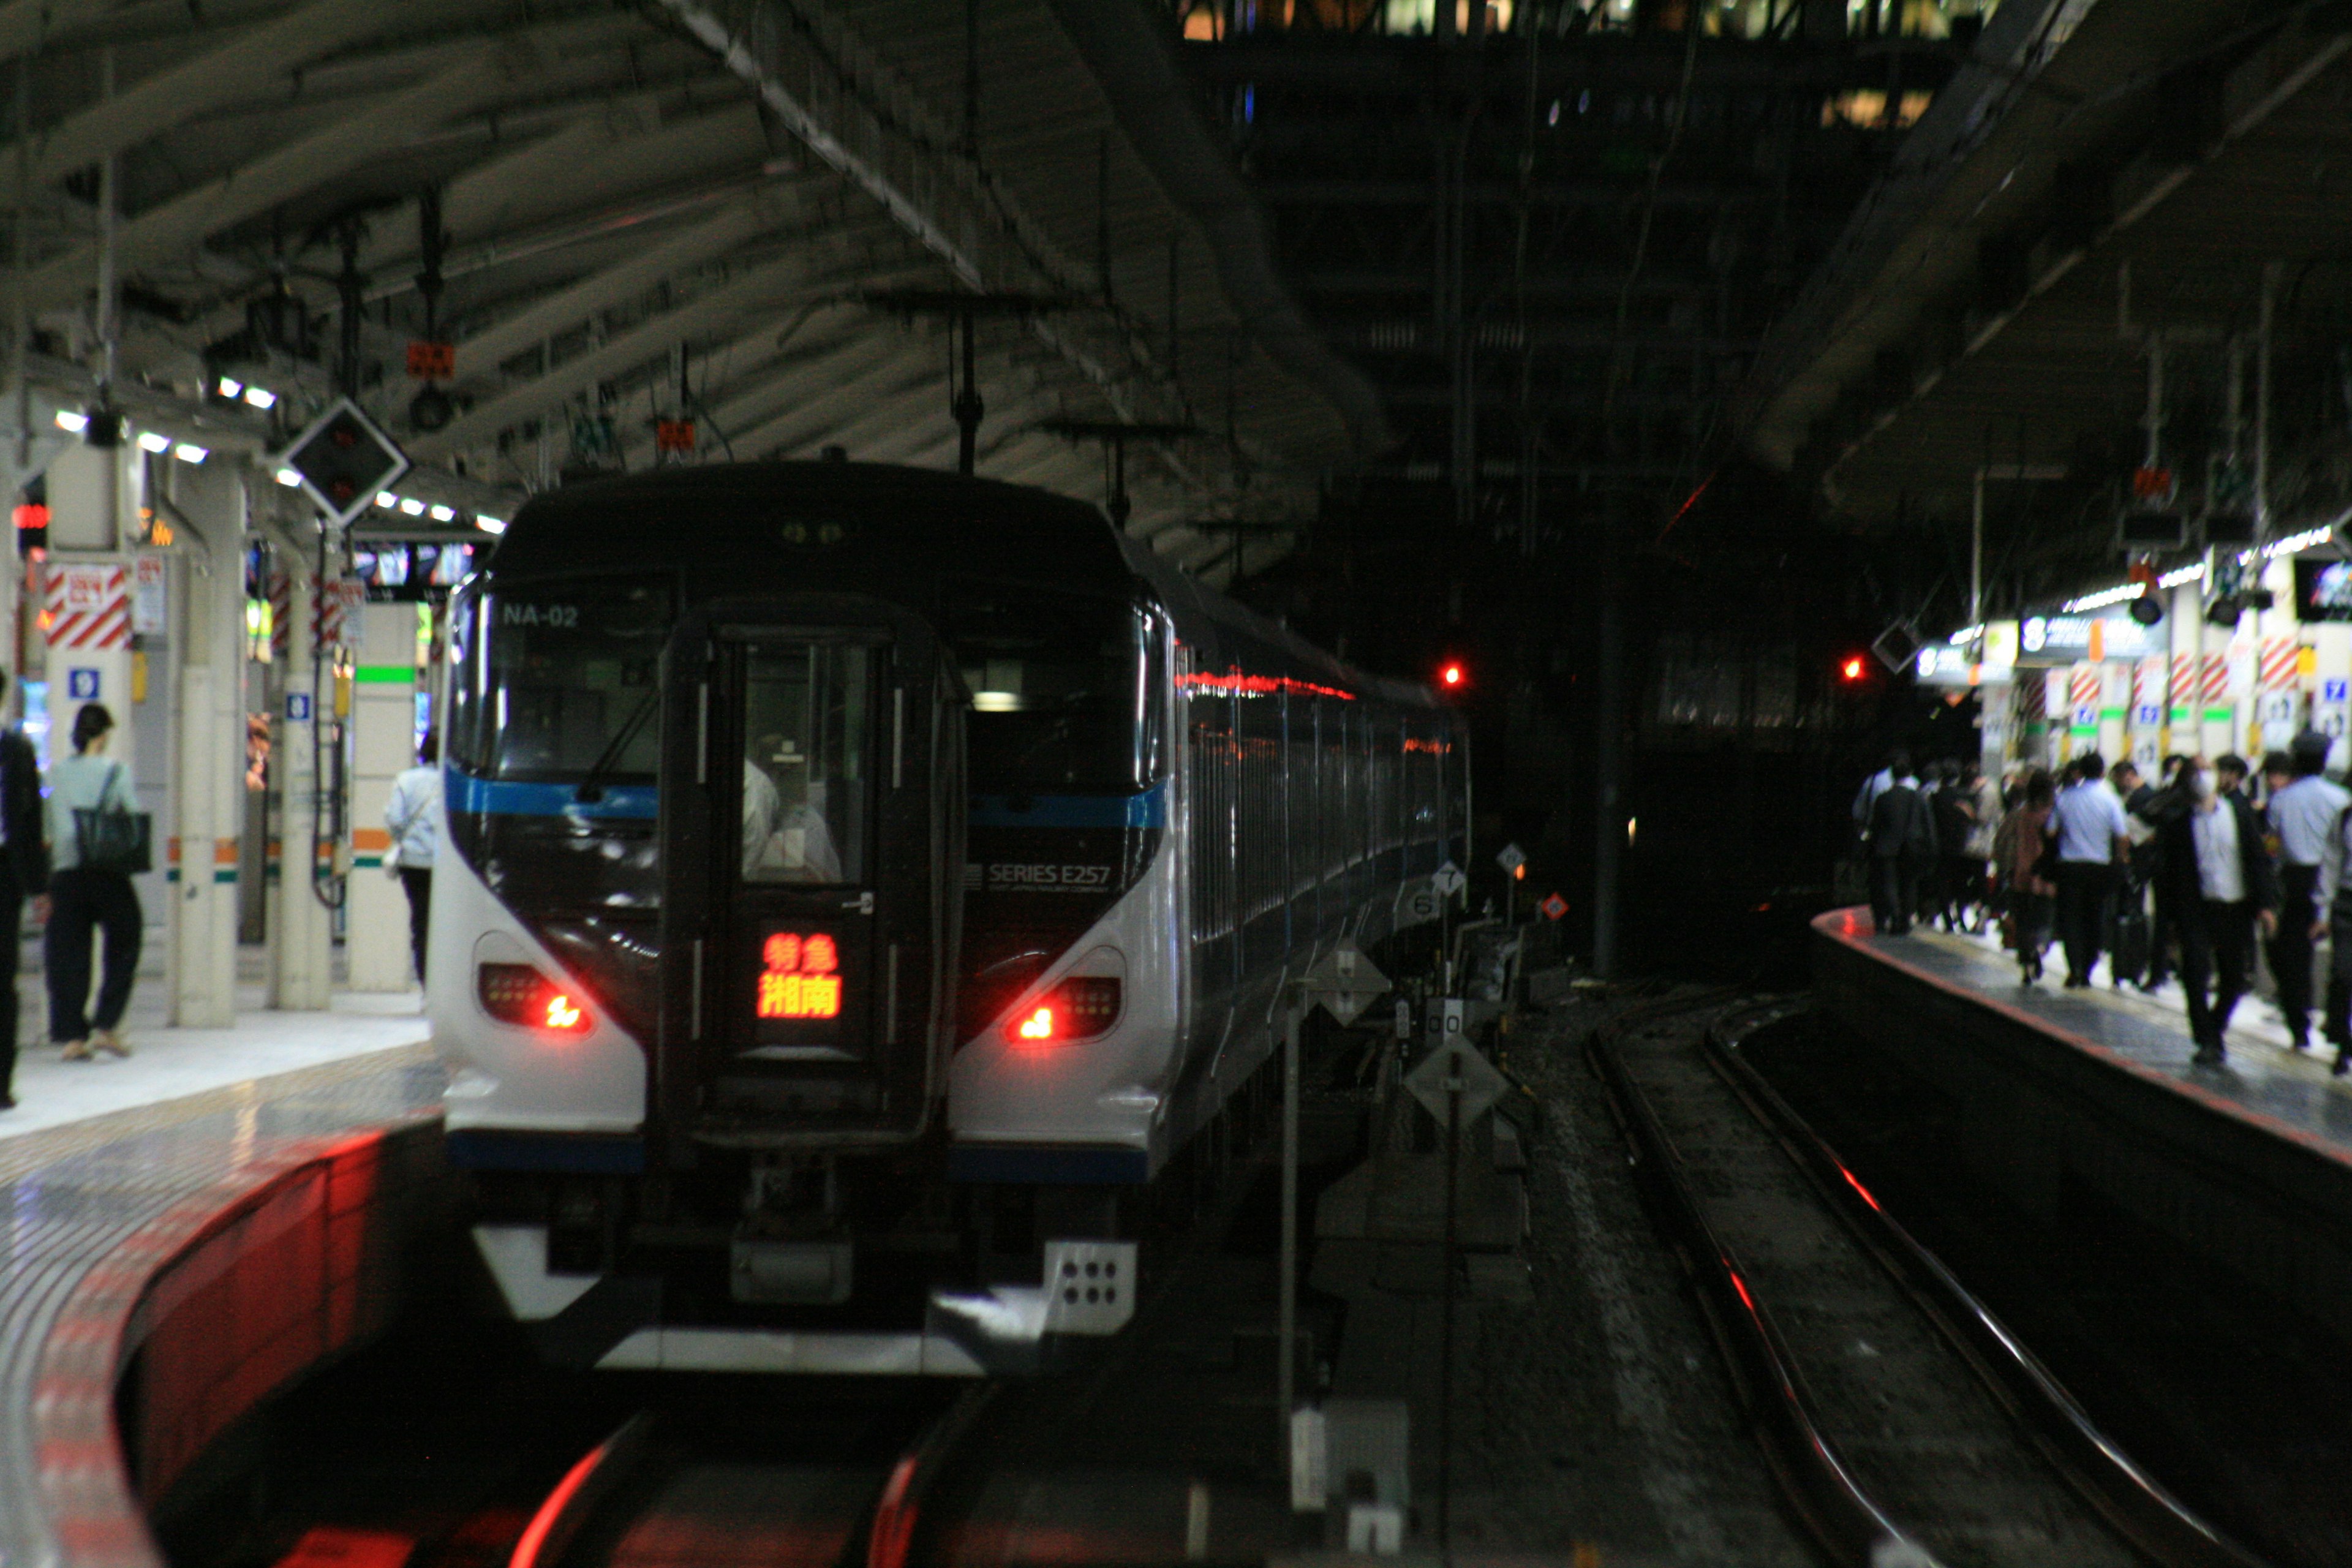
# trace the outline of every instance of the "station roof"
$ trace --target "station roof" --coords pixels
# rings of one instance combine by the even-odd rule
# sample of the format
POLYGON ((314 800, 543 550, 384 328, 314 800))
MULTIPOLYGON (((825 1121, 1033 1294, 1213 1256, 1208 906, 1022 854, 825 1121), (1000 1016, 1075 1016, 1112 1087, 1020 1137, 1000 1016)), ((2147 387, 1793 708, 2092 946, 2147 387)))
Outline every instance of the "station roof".
POLYGON ((1190 427, 1126 442, 1133 531, 1179 564, 1219 556, 1237 524, 1257 524, 1252 567, 1287 547, 1276 525, 1311 511, 1318 474, 1378 437, 1373 395, 1289 310, 1254 229, 1247 199, 1175 73, 1161 18, 1138 0, 872 0, 853 7, 811 0, 0 0, 0 42, 25 133, 0 153, 0 178, 22 191, 8 294, 34 326, 28 380, 57 407, 85 400, 104 358, 95 302, 109 249, 121 296, 115 401, 135 420, 215 449, 271 451, 333 392, 344 293, 363 299, 362 401, 423 465, 407 489, 469 510, 503 512, 582 460, 640 469, 656 460, 656 420, 695 420, 698 457, 805 457, 839 445, 855 459, 953 467, 949 295, 992 297, 978 323, 981 474, 1105 500, 1107 424, 1190 427), (408 343, 430 336, 456 346, 446 424, 412 418, 408 343), (444 244, 431 332, 427 334, 425 220, 436 201, 444 244), (268 414, 216 394, 222 376, 279 395, 268 414))
MULTIPOLYGON (((2069 471, 2076 483, 2110 495, 2141 454, 2152 342, 2161 340, 2170 368, 2166 462, 2187 458, 2179 438, 2193 428, 2209 439, 2223 421, 2221 385, 2232 341, 2250 362, 2266 268, 2300 289, 2306 317, 2344 294, 2345 277, 2316 270, 2352 251, 2352 39, 2339 6, 2190 0, 2008 0, 1848 227, 1834 258, 1770 342, 1743 401, 1744 439, 1754 457, 1819 481, 1834 507, 1862 521, 1964 513, 1976 472, 2069 471)), ((2113 513, 2086 503, 2087 531, 2105 536, 2113 513)), ((2274 530, 2307 521, 2276 510, 2274 530)), ((2251 438, 2251 387, 2240 414, 2251 438)))

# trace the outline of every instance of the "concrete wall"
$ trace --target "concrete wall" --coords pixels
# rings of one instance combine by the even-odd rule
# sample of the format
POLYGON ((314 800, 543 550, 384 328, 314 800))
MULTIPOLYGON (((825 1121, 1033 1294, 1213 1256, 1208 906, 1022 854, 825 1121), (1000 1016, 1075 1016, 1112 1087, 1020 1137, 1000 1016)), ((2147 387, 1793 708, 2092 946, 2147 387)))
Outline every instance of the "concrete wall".
POLYGON ((2031 1212, 2050 1215, 2076 1184, 2337 1331, 2352 1332, 2352 1165, 2345 1156, 2264 1125, 2187 1085, 2053 1034, 2031 1017, 1912 973, 1817 929, 1813 950, 1817 997, 1827 1010, 1959 1104, 1965 1131, 1959 1154, 1972 1170, 2031 1212))

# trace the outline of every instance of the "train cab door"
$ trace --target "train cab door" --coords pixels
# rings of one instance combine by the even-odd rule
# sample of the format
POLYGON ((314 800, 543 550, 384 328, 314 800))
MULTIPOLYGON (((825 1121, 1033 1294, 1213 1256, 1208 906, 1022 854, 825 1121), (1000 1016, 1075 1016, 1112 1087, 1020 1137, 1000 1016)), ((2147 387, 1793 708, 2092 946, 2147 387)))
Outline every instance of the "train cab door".
POLYGON ((964 796, 961 687, 921 617, 880 602, 835 595, 719 601, 698 608, 679 625, 666 653, 660 821, 664 883, 661 1014, 650 1097, 673 1160, 690 1163, 697 1143, 764 1149, 872 1148, 916 1140, 936 1125, 945 1089, 962 882, 964 796))

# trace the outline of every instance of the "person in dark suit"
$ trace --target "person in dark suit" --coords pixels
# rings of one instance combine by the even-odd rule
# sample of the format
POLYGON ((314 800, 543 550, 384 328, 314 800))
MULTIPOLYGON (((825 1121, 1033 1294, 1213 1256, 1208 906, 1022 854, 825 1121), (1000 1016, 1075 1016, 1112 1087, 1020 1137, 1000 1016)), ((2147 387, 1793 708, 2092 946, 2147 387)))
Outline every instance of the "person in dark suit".
POLYGON ((1932 806, 1906 769, 1896 775, 1871 805, 1868 824, 1874 921, 1879 934, 1907 935, 1918 911, 1921 886, 1936 867, 1938 847, 1932 806))
MULTIPOLYGON (((0 728, 0 963, 6 970, 0 977, 0 1111, 15 1108, 12 1088, 18 1032, 17 968, 23 905, 28 897, 46 903, 47 862, 38 759, 32 744, 16 723, 0 728)), ((8 672, 0 666, 0 690, 8 685, 8 672)))
POLYGON ((2198 1065, 2218 1066, 2225 1058, 2224 1034, 2231 1013, 2250 984, 2255 927, 2268 934, 2275 930, 2281 899, 2279 877, 2255 810, 2228 784, 2231 762, 2242 777, 2244 764, 2226 757, 2210 773, 2197 758, 2184 765, 2167 802, 2150 804, 2163 846, 2159 865, 2180 918, 2181 978, 2198 1065))

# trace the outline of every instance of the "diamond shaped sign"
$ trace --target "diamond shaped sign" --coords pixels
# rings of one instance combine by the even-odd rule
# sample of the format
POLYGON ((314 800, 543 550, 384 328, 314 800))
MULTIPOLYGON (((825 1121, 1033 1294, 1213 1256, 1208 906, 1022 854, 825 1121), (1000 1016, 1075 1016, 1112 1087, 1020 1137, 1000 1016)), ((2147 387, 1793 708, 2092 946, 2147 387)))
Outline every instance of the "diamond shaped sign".
POLYGON ((1507 874, 1516 874, 1526 862, 1527 856, 1515 842, 1507 845, 1495 857, 1496 861, 1507 874))
POLYGON ((1459 892, 1466 884, 1466 874, 1448 858, 1432 876, 1433 884, 1442 897, 1451 897, 1459 892))
POLYGON ((1313 965, 1298 982, 1310 1005, 1321 1005, 1343 1027, 1351 1026, 1371 1002, 1391 989, 1390 983, 1362 952, 1343 942, 1313 965))
POLYGON ((348 396, 332 405, 299 437, 278 461, 300 479, 302 487, 337 524, 346 524, 372 504, 379 491, 409 469, 410 462, 402 448, 348 396))
POLYGON ((1459 1127, 1466 1129, 1494 1108, 1509 1086, 1503 1074, 1457 1034, 1431 1054, 1402 1079, 1404 1086, 1443 1127, 1447 1122, 1450 1100, 1459 1090, 1459 1127))
POLYGON ((1540 912, 1549 920, 1556 921, 1563 918, 1570 909, 1567 900, 1556 891, 1548 896, 1538 906, 1540 912))

